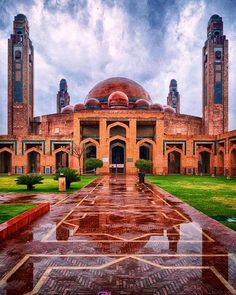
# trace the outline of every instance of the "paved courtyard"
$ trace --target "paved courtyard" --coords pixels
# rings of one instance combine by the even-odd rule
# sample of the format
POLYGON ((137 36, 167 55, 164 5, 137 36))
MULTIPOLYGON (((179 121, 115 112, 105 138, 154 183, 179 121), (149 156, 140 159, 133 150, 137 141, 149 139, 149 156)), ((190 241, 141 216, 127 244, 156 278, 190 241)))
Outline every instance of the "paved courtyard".
MULTIPOLYGON (((17 235, 13 239, 0 243, 0 294, 67 294, 98 294, 102 291, 107 291, 107 294, 189 294, 236 294, 236 233, 202 214, 169 194, 163 194, 153 185, 138 185, 135 176, 121 176, 117 177, 103 176, 80 191, 71 195, 64 195, 59 198, 52 196, 51 201, 51 211, 37 220, 21 233, 17 235)), ((40 198, 45 201, 45 195, 32 197, 34 202, 40 202, 40 198)), ((14 196, 1 196, 8 202, 14 201, 14 196)), ((28 203, 31 198, 22 196, 28 203)))

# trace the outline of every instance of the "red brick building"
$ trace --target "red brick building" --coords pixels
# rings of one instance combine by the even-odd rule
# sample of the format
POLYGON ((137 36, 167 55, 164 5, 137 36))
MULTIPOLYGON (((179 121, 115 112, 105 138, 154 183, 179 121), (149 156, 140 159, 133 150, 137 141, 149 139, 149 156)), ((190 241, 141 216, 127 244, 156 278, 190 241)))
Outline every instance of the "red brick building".
POLYGON ((113 173, 117 167, 119 173, 136 173, 135 161, 140 158, 153 160, 152 174, 213 174, 220 175, 227 174, 236 175, 236 130, 228 132, 228 41, 223 33, 223 25, 222 18, 214 14, 209 21, 207 31, 207 39, 203 48, 203 60, 202 64, 203 74, 202 82, 203 86, 202 100, 203 106, 203 118, 180 113, 180 97, 175 79, 171 81, 166 106, 154 103, 146 90, 136 82, 126 78, 118 77, 110 78, 97 84, 88 93, 83 104, 70 105, 70 99, 66 81, 62 78, 57 96, 57 113, 37 117, 33 116, 34 102, 34 52, 32 43, 29 37, 29 30, 27 18, 19 13, 15 18, 13 24, 13 33, 8 41, 8 135, 0 137, 0 173, 7 173, 16 174, 34 172, 45 174, 54 173, 57 168, 67 166, 79 169, 79 163, 74 151, 79 147, 83 151, 80 163, 84 171, 85 158, 94 157, 101 158, 104 164, 99 173, 113 173))

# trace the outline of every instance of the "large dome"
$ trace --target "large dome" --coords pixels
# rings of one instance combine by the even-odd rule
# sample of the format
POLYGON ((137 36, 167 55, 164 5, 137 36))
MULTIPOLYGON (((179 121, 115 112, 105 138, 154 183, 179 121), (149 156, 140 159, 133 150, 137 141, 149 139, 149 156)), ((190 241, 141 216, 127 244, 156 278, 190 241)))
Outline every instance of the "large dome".
POLYGON ((121 77, 113 77, 102 81, 94 86, 90 91, 86 97, 86 101, 90 98, 96 98, 102 103, 106 103, 108 102, 108 98, 110 94, 116 91, 120 91, 124 93, 128 98, 130 103, 134 103, 135 102, 139 99, 143 99, 148 101, 151 102, 151 99, 149 94, 148 93, 141 85, 134 81, 127 78, 121 77))

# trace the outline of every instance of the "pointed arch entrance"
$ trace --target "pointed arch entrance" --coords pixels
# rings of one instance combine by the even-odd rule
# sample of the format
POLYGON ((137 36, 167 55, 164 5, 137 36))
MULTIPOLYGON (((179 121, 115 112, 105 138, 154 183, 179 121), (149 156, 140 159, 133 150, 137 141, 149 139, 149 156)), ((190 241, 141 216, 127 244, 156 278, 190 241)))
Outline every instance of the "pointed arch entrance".
POLYGON ((113 173, 125 173, 126 152, 126 142, 118 139, 117 140, 111 141, 110 144, 110 172, 113 173))
POLYGON ((218 173, 216 174, 220 175, 224 175, 224 155, 223 151, 220 151, 218 155, 218 173))
POLYGON ((40 153, 35 151, 32 151, 28 153, 27 158, 28 167, 27 172, 30 173, 40 173, 40 153))
POLYGON ((168 153, 168 174, 180 174, 181 170, 181 153, 177 151, 173 151, 168 153))
POLYGON ((0 173, 11 173, 12 167, 12 157, 11 153, 7 152, 8 151, 4 151, 0 153, 0 173))
POLYGON ((231 173, 230 171, 231 176, 236 176, 236 149, 233 149, 231 152, 230 158, 232 159, 230 159, 231 173))
POLYGON ((93 171, 90 171, 87 169, 85 164, 87 159, 92 158, 97 158, 97 148, 95 144, 91 142, 87 142, 89 143, 85 144, 85 148, 84 157, 83 161, 84 167, 83 166, 84 173, 89 173, 93 172, 94 173, 93 171))
MULTIPOLYGON (((139 159, 149 160, 152 161, 153 159, 152 160, 153 149, 153 145, 148 142, 145 142, 139 145, 139 159)), ((152 168, 151 168, 147 171, 145 172, 149 173, 152 173, 152 168)))
POLYGON ((142 159, 148 160, 152 160, 152 145, 150 143, 146 143, 146 142, 142 144, 139 147, 139 158, 142 159))
POLYGON ((55 158, 56 156, 56 170, 60 169, 61 168, 65 168, 69 167, 69 156, 67 152, 61 151, 59 152, 57 152, 55 158))
POLYGON ((210 152, 206 151, 203 151, 199 153, 198 164, 198 173, 201 174, 208 174, 209 176, 210 172, 210 162, 211 156, 210 152))

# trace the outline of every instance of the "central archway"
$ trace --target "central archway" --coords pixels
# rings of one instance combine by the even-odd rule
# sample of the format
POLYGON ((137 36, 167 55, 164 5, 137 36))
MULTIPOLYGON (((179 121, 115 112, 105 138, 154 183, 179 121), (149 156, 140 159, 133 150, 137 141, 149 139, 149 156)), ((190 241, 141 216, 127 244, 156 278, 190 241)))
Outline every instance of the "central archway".
POLYGON ((126 149, 126 143, 120 140, 115 140, 110 143, 110 172, 113 173, 125 173, 125 167, 126 149))

